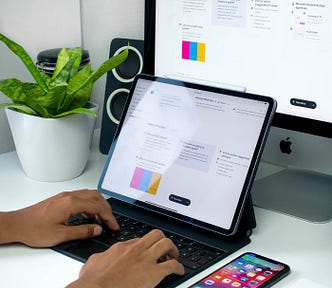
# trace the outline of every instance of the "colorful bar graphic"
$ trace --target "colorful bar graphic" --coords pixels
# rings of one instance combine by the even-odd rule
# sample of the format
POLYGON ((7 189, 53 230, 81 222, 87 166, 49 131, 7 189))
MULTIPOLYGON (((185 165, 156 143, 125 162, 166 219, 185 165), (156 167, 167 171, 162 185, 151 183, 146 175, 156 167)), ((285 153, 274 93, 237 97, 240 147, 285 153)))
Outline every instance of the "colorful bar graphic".
POLYGON ((188 41, 182 41, 182 59, 190 59, 190 42, 188 41))
POLYGON ((188 41, 182 41, 182 59, 191 60, 196 61, 205 62, 205 60, 206 44, 204 43, 188 41))
POLYGON ((135 171, 130 184, 130 187, 151 194, 156 195, 161 178, 161 174, 147 170, 137 167, 136 166, 135 171))

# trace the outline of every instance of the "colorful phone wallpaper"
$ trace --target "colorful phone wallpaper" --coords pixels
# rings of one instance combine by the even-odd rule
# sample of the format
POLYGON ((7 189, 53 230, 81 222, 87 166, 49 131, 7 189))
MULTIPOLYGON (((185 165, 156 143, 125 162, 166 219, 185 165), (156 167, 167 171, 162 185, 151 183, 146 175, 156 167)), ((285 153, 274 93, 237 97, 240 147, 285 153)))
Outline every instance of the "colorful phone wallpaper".
POLYGON ((245 254, 240 257, 229 263, 225 266, 210 275, 191 287, 195 288, 210 287, 227 288, 232 287, 249 288, 253 288, 260 287, 265 283, 285 269, 284 265, 277 263, 270 262, 267 260, 259 258, 254 254, 245 254))

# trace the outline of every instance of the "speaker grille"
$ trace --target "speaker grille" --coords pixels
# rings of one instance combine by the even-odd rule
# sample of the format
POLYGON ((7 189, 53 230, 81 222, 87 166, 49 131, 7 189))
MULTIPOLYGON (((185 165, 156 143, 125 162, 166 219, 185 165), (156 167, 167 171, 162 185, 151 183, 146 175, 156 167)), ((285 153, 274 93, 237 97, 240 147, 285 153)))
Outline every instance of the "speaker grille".
POLYGON ((129 51, 127 59, 120 65, 107 73, 106 85, 103 110, 103 116, 101 125, 100 150, 102 154, 107 154, 117 129, 132 83, 134 80, 135 76, 141 73, 143 69, 144 49, 144 41, 142 40, 122 38, 114 38, 110 45, 110 51, 109 56, 111 57, 120 53, 129 46, 129 51))

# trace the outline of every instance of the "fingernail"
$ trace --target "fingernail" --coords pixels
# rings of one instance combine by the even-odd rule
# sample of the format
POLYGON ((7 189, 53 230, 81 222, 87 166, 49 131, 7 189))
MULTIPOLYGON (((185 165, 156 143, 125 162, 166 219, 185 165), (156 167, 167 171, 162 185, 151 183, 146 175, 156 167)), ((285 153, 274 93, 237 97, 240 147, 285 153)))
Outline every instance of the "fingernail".
POLYGON ((93 236, 97 236, 101 234, 102 232, 102 227, 100 226, 96 226, 94 227, 93 236))

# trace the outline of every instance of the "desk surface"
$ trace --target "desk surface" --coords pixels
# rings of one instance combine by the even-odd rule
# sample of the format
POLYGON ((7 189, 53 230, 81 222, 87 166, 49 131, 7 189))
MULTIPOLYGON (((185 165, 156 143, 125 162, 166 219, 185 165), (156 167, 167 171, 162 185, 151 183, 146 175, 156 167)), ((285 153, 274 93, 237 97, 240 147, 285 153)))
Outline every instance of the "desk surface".
MULTIPOLYGON (((213 271, 230 260, 244 252, 250 251, 274 258, 290 265, 292 273, 274 287, 288 287, 292 288, 305 287, 331 287, 330 272, 332 253, 332 222, 324 224, 313 224, 296 218, 255 207, 257 226, 251 237, 252 242, 248 245, 180 286, 185 287, 213 271)), ((64 287, 77 278, 82 263, 58 253, 50 249, 37 249, 18 244, 0 246, 0 287, 64 287)), ((83 174, 77 178, 69 181, 54 183, 45 183, 32 180, 25 176, 21 168, 15 151, 0 155, 0 211, 15 210, 35 203, 62 191, 68 191, 85 188, 93 189, 97 187, 97 183, 107 156, 99 153, 98 148, 97 137, 95 137, 92 150, 88 164, 83 174)))

